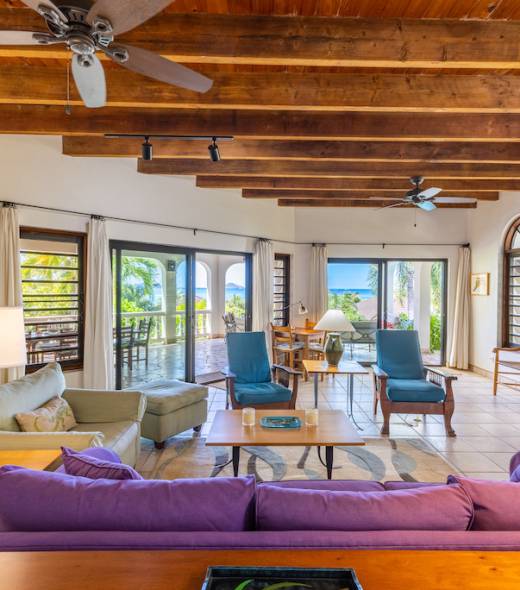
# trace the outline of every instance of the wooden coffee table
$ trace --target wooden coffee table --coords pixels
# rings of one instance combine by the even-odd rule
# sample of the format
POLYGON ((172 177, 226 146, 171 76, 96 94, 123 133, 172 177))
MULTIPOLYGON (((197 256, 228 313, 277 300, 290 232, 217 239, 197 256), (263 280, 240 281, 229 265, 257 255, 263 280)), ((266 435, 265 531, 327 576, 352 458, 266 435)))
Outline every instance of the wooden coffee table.
POLYGON ((315 427, 306 427, 305 422, 305 412, 301 410, 256 410, 256 424, 252 426, 242 426, 242 410, 221 410, 217 412, 205 444, 211 446, 232 446, 232 459, 234 476, 238 476, 240 455, 240 447, 245 446, 306 446, 325 447, 327 475, 328 479, 332 478, 333 460, 333 446, 360 446, 365 445, 364 441, 357 433, 344 412, 340 410, 320 410, 319 415, 319 425, 315 427), (265 428, 260 425, 260 419, 265 416, 298 416, 303 424, 300 429, 287 429, 265 428))
POLYGON ((14 465, 35 470, 53 470, 57 465, 58 461, 61 457, 61 450, 32 450, 0 450, 0 466, 7 465, 14 465))
POLYGON ((196 550, 174 551, 163 550, 109 551, 53 551, 0 553, 0 569, 4 586, 10 590, 80 590, 117 590, 128 588, 155 590, 199 590, 202 586, 208 566, 213 565, 354 568, 364 590, 517 590, 520 586, 520 559, 515 551, 479 551, 339 550, 285 550, 196 550))
POLYGON ((348 375, 347 387, 348 402, 347 409, 349 417, 359 430, 363 430, 355 421, 353 414, 354 380, 354 375, 368 375, 369 371, 359 363, 355 361, 340 361, 338 366, 329 365, 326 361, 305 359, 302 361, 306 372, 314 376, 314 395, 315 407, 318 408, 319 376, 325 374, 344 375, 348 375))

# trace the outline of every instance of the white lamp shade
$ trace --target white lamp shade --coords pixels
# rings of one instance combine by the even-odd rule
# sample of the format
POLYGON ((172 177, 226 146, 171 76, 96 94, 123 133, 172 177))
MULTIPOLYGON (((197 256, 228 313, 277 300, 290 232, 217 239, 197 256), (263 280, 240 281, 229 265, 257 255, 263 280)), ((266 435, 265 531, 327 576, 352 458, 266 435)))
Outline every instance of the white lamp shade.
POLYGON ((341 310, 328 310, 314 327, 314 330, 320 331, 337 332, 355 332, 355 329, 345 315, 341 310))
POLYGON ((23 308, 19 307, 0 307, 0 368, 11 368, 26 365, 27 360, 23 308))

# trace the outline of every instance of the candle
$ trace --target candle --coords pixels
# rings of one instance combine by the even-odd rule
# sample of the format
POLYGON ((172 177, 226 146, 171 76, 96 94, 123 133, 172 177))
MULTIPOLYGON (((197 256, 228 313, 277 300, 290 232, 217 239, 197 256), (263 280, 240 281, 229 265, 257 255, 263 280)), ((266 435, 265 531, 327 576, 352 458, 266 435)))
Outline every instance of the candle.
POLYGON ((254 426, 255 424, 255 409, 253 408, 247 407, 242 409, 242 425, 245 426, 254 426))
POLYGON ((318 410, 317 408, 314 408, 310 409, 306 409, 305 412, 305 422, 306 426, 313 427, 314 427, 318 426, 319 420, 319 415, 318 410))

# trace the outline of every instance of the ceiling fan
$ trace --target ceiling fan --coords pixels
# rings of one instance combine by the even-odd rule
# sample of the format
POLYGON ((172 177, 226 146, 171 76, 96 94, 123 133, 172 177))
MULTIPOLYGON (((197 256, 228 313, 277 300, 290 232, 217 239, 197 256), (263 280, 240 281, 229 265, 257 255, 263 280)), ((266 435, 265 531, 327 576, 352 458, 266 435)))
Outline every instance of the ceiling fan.
POLYGON ((397 207, 412 204, 428 212, 435 210, 437 204, 446 203, 474 203, 477 199, 470 199, 463 197, 440 197, 436 196, 443 190, 440 188, 432 187, 427 189, 421 190, 420 186, 425 178, 421 176, 414 176, 409 179, 414 188, 407 192, 400 202, 391 204, 380 208, 383 209, 397 207))
POLYGON ((113 41, 115 36, 130 30, 144 22, 171 4, 171 0, 21 0, 28 6, 40 14, 46 22, 48 31, 0 31, 0 45, 39 45, 66 44, 72 53, 72 72, 76 86, 85 106, 92 108, 103 107, 106 102, 106 84, 103 66, 95 53, 100 52, 125 68, 155 79, 201 93, 208 91, 213 83, 210 79, 186 67, 168 60, 153 52, 113 41))

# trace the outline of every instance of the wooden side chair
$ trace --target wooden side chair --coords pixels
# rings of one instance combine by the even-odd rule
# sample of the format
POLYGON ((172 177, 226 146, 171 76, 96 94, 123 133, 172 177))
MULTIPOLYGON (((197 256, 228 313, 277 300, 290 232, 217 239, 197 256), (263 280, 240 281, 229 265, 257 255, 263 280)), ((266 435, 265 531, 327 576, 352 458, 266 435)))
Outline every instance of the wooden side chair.
POLYGON ((298 342, 290 326, 276 326, 271 323, 272 343, 272 354, 273 362, 285 365, 294 370, 297 365, 299 366, 303 357, 303 353, 305 346, 303 342, 298 342))
POLYGON ((497 389, 499 384, 511 387, 520 387, 520 351, 520 347, 502 348, 498 347, 493 349, 495 356, 493 382, 493 395, 497 396, 497 389), (501 381, 501 375, 508 375, 509 381, 501 381), (512 376, 516 376, 519 380, 517 381, 512 381, 512 376))
POLYGON ((379 401, 385 419, 380 433, 389 435, 391 413, 444 415, 446 434, 451 437, 456 436, 450 421, 454 411, 454 400, 452 382, 457 378, 438 369, 425 368, 423 364, 418 335, 417 331, 399 330, 377 330, 376 335, 377 365, 373 365, 374 377, 374 414, 376 414, 379 401))
POLYGON ((261 409, 294 409, 297 397, 299 372, 287 367, 276 365, 270 366, 265 335, 265 332, 246 332, 242 333, 228 333, 226 342, 229 366, 227 370, 222 372, 226 375, 226 382, 227 396, 233 409, 241 409, 245 407, 253 407, 261 409))

